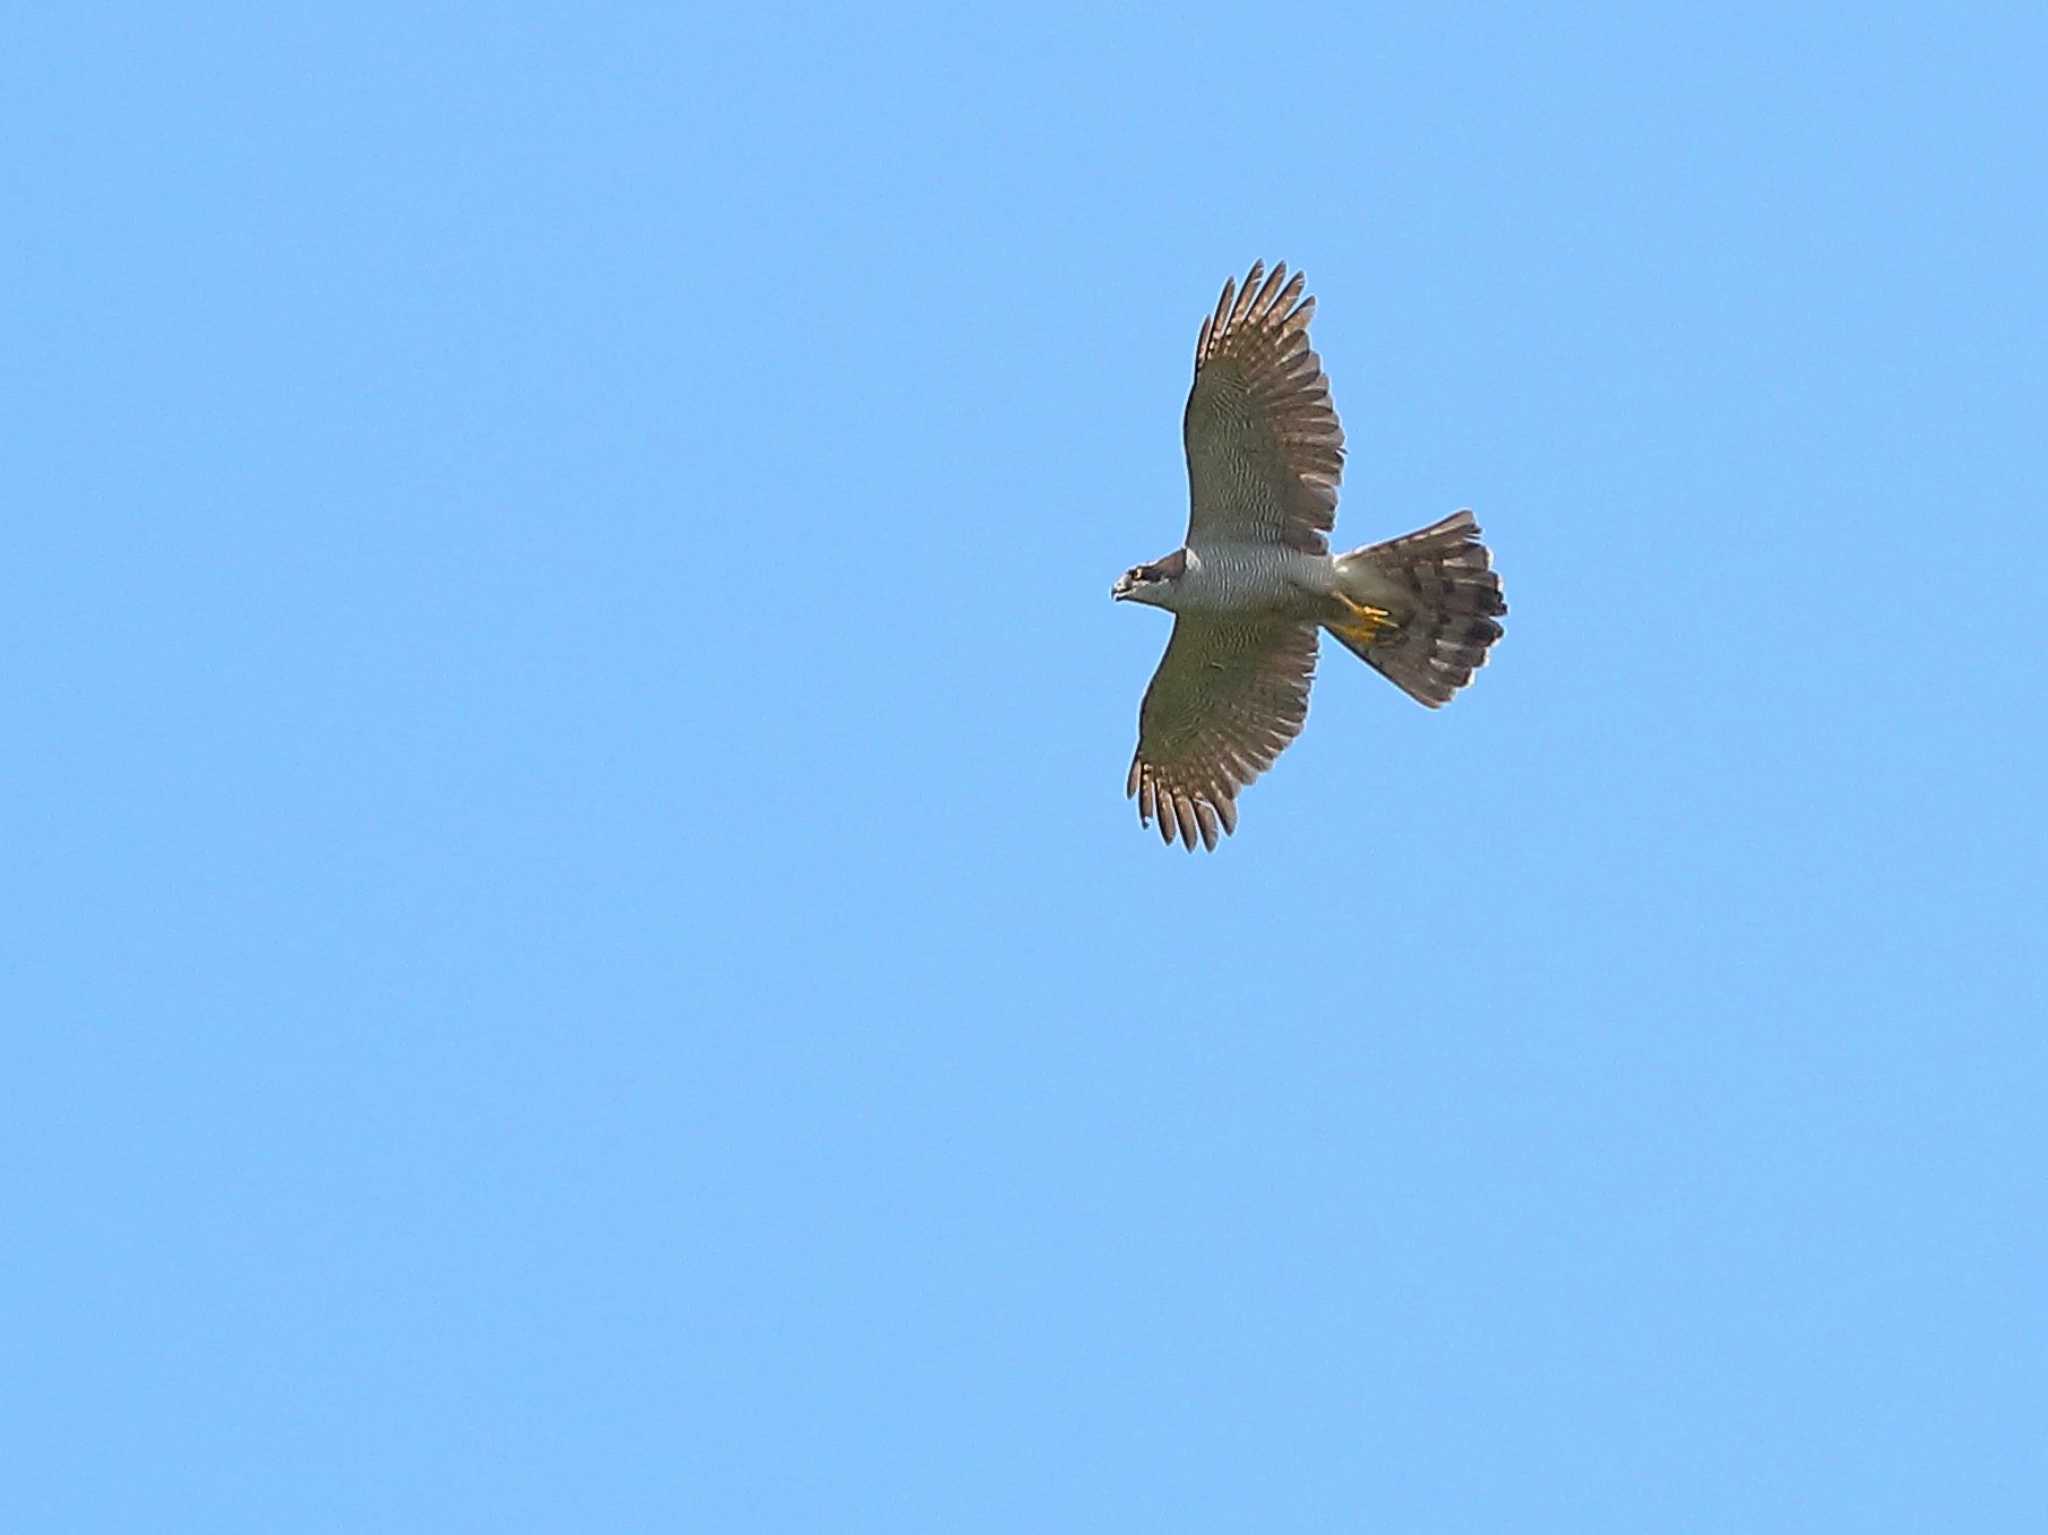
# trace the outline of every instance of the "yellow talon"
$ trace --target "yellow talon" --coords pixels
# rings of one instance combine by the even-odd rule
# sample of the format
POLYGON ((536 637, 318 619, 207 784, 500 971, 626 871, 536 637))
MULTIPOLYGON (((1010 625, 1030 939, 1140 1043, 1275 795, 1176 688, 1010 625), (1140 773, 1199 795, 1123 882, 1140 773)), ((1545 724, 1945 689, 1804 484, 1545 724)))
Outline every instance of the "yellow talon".
POLYGON ((1336 595, 1353 616, 1352 621, 1332 625, 1340 635, 1359 644, 1372 645, 1383 632, 1399 627, 1388 611, 1358 603, 1341 593, 1336 595))

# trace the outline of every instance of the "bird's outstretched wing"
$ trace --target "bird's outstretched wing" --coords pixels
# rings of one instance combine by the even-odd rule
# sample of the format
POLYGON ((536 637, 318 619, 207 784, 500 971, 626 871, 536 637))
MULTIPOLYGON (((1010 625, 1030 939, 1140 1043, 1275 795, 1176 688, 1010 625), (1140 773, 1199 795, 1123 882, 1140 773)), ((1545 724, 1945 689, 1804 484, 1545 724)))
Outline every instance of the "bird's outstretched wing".
POLYGON ((1327 553, 1342 470, 1344 438, 1319 360, 1306 335, 1316 300, 1303 296, 1304 275, 1288 276, 1283 262, 1267 277, 1255 262, 1241 287, 1227 280, 1215 311, 1203 323, 1196 351, 1196 374, 1184 415, 1184 442, 1189 470, 1191 510, 1186 543, 1277 542, 1311 553, 1327 553))
POLYGON ((1198 838, 1213 850, 1220 832, 1235 831, 1235 793, 1266 770, 1303 727, 1318 650, 1315 624, 1265 618, 1216 619, 1178 615, 1171 639, 1141 705, 1139 742, 1127 782, 1127 795, 1136 796, 1141 821, 1149 825, 1156 816, 1163 839, 1171 845, 1177 834, 1191 852, 1198 838))

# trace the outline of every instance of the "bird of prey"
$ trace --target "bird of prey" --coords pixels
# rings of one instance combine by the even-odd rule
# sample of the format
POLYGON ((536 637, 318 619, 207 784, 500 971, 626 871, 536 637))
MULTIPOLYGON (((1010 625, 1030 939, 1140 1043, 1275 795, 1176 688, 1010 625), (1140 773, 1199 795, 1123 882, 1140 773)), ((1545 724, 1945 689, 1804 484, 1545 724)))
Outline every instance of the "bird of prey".
POLYGON ((1131 568, 1113 585, 1112 597, 1166 608, 1176 615, 1171 639, 1141 704, 1138 744, 1126 783, 1144 825, 1157 821, 1163 840, 1213 848, 1237 823, 1236 795, 1271 765, 1302 728, 1323 628, 1421 704, 1438 708, 1467 683, 1501 633, 1505 602, 1473 514, 1465 510, 1412 534, 1331 556, 1326 536, 1333 527, 1345 443, 1324 373, 1306 333, 1316 300, 1304 295, 1304 275, 1254 263, 1241 285, 1226 280, 1214 311, 1201 325, 1183 428, 1192 506, 1183 546, 1161 560, 1131 568))

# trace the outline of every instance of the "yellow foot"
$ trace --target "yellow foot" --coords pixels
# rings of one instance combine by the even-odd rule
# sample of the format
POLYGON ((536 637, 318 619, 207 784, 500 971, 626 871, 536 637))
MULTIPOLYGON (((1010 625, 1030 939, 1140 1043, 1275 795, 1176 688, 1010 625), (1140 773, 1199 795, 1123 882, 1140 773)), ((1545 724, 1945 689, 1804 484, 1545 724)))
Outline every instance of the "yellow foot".
POLYGON ((1336 597, 1350 615, 1330 625, 1335 632, 1352 643, 1369 646, 1399 626, 1388 611, 1360 604, 1338 592, 1336 597))

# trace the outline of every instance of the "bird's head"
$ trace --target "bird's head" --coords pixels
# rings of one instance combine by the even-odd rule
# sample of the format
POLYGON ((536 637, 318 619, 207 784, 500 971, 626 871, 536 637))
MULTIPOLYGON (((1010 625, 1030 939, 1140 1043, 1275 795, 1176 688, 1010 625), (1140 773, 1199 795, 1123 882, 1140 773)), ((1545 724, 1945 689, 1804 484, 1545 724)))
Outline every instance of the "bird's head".
POLYGON ((1133 567, 1118 579, 1112 589, 1112 598, 1116 600, 1130 600, 1167 607, 1174 583, 1187 573, 1187 552, 1184 548, 1157 562, 1133 567))

